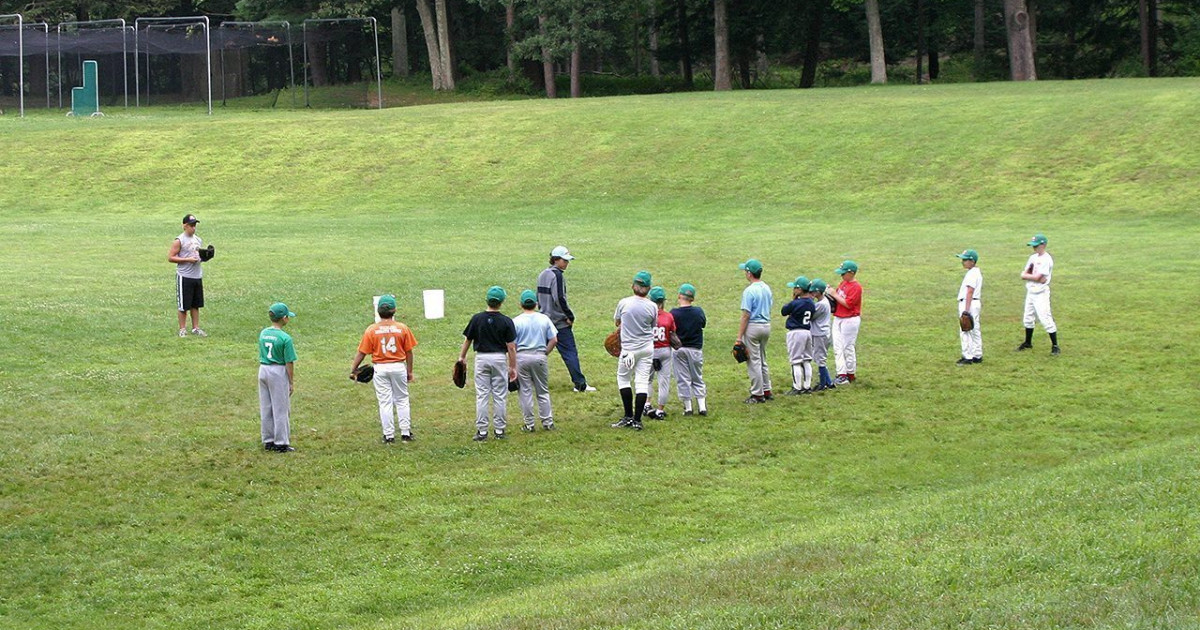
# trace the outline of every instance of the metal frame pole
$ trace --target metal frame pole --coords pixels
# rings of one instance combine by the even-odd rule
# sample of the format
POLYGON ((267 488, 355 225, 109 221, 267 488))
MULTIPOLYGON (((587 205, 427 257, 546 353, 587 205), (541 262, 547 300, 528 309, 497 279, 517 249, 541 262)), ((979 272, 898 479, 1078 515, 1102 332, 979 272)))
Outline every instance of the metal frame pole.
MULTIPOLYGON (((212 115, 212 77, 211 54, 211 30, 208 16, 181 16, 179 17, 164 17, 152 18, 140 17, 135 19, 135 64, 138 33, 142 22, 165 24, 174 24, 191 25, 200 24, 204 26, 207 81, 207 114, 212 115)), ((148 43, 147 52, 147 76, 148 82, 147 104, 149 104, 149 58, 150 52, 148 43)))
POLYGON ((77 33, 81 32, 83 27, 95 27, 101 29, 110 24, 120 29, 122 37, 122 64, 124 107, 129 108, 128 97, 128 52, 127 39, 129 27, 125 19, 121 18, 81 21, 71 21, 61 22, 56 26, 57 36, 58 72, 59 108, 63 108, 62 81, 62 56, 61 37, 64 27, 74 27, 77 33))
POLYGON ((19 85, 19 116, 24 118, 24 83, 23 79, 24 73, 23 69, 24 57, 23 34, 24 25, 23 16, 20 14, 7 14, 0 15, 0 19, 16 18, 17 22, 18 44, 18 61, 17 65, 19 85))
POLYGON ((304 72, 303 80, 304 88, 304 100, 306 108, 310 108, 308 82, 308 71, 309 59, 307 53, 308 44, 307 31, 307 27, 309 20, 305 20, 302 25, 302 56, 303 54, 302 64, 304 72))
POLYGON ((378 107, 381 111, 384 106, 382 92, 380 55, 379 48, 377 20, 373 17, 370 18, 373 27, 373 31, 376 60, 377 90, 378 96, 378 107))

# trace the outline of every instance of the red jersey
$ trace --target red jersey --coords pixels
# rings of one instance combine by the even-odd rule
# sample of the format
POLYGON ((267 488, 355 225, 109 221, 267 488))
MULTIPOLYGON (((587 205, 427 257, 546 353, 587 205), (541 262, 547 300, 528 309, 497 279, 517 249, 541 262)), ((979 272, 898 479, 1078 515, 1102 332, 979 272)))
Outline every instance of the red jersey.
POLYGON ((834 313, 834 317, 843 318, 856 317, 861 315, 862 288, 856 280, 850 280, 841 282, 837 290, 837 295, 843 299, 847 305, 838 304, 834 313))
POLYGON ((411 350, 417 345, 417 341, 408 327, 401 323, 388 320, 384 320, 368 327, 364 333, 358 348, 359 352, 371 356, 373 363, 377 364, 403 362, 407 359, 407 352, 411 350))
POLYGON ((653 330, 653 347, 658 348, 669 347, 670 343, 670 334, 676 331, 676 325, 673 317, 670 312, 661 309, 658 313, 657 324, 653 330))

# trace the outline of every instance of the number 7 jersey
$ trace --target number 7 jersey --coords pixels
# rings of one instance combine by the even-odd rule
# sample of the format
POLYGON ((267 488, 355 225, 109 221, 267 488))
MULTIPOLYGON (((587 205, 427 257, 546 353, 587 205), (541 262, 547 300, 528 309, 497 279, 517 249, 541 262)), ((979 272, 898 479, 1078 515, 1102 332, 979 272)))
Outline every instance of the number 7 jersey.
POLYGON ((406 361, 407 353, 417 345, 417 341, 409 328, 404 324, 398 322, 385 320, 371 325, 366 330, 358 347, 358 351, 371 356, 374 364, 393 363, 406 361))

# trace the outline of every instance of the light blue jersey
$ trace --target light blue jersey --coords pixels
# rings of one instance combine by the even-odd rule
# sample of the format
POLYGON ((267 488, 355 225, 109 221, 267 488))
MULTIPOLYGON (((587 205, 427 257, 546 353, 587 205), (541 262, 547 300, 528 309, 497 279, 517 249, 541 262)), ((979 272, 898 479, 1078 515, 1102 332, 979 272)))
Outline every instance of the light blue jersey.
POLYGON ((516 330, 516 347, 518 352, 529 351, 545 351, 549 340, 557 338, 557 330, 549 317, 539 312, 525 312, 512 319, 516 330))
POLYGON ((769 287, 763 281, 759 280, 747 286, 743 293, 741 305, 741 309, 750 313, 749 323, 769 323, 773 306, 773 296, 769 287))

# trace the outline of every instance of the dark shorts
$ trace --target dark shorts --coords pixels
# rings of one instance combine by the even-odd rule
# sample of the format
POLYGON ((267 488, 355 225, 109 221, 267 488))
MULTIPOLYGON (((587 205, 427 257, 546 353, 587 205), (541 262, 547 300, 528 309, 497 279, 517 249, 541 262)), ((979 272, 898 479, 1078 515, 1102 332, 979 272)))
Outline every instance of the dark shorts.
POLYGON ((204 307, 203 283, 201 279, 188 278, 177 275, 177 309, 181 312, 204 307))

